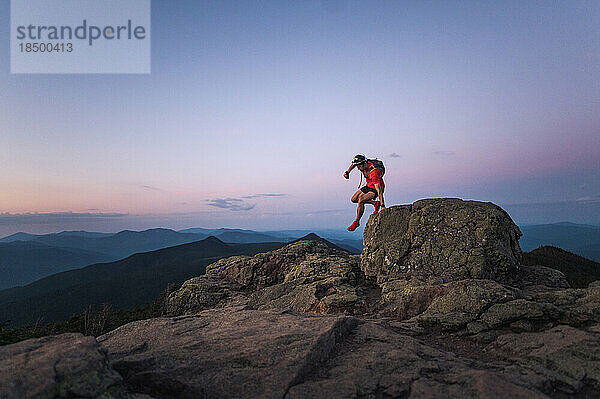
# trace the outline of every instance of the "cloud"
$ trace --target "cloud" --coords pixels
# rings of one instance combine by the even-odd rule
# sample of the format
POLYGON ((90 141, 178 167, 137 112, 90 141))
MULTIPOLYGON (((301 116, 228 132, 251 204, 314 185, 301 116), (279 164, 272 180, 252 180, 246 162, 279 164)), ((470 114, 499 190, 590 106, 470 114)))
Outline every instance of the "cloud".
POLYGON ((262 193, 260 194, 256 194, 244 196, 237 198, 221 198, 206 200, 207 205, 229 210, 238 211, 247 211, 253 209, 256 205, 256 203, 252 203, 245 200, 251 199, 262 198, 274 198, 287 196, 287 194, 275 193, 262 193))
POLYGON ((163 191, 163 190, 157 187, 152 186, 148 185, 141 185, 141 188, 145 190, 158 191, 163 191))
POLYGON ((87 212, 83 213, 67 212, 41 213, 27 213, 13 214, 5 212, 6 213, 0 213, 0 225, 25 224, 45 224, 69 221, 87 221, 111 218, 111 219, 125 217, 129 214, 119 213, 91 213, 87 212))
POLYGON ((433 154, 439 156, 450 156, 455 154, 455 152, 454 151, 444 150, 440 150, 438 151, 434 151, 433 154))
POLYGON ((391 158, 399 158, 402 156, 394 152, 388 155, 391 158))
POLYGON ((207 205, 216 207, 224 209, 228 209, 234 211, 247 211, 253 209, 256 205, 243 200, 239 198, 226 198, 220 199, 216 199, 206 200, 207 205))

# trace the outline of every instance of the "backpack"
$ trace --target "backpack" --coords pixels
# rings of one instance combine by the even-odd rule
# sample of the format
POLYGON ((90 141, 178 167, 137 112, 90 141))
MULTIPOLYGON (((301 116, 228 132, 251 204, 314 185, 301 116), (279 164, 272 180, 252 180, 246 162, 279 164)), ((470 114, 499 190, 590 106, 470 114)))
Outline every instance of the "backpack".
POLYGON ((383 161, 379 160, 376 158, 374 159, 368 159, 367 161, 372 163, 373 167, 380 170, 382 178, 385 173, 385 167, 383 161))
MULTIPOLYGON (((370 162, 373 166, 373 168, 379 169, 381 173, 381 178, 385 173, 385 167, 382 161, 376 158, 374 159, 367 159, 367 162, 370 162)), ((368 174, 373 170, 371 169, 362 173, 361 174, 361 179, 358 187, 359 189, 362 184, 362 182, 363 176, 367 178, 368 178, 368 174)))

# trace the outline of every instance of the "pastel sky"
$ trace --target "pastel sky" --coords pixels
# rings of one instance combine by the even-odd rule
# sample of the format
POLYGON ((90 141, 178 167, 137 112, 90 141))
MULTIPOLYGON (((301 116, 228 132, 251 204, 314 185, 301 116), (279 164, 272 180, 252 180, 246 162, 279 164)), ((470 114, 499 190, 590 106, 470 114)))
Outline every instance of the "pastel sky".
POLYGON ((580 222, 600 223, 600 1, 363 1, 154 1, 152 5, 152 72, 148 75, 11 75, 9 55, 10 2, 0 2, 0 236, 20 231, 45 232, 72 229, 110 231, 156 227, 238 227, 260 229, 307 228, 343 228, 353 220, 355 207, 348 201, 360 181, 356 172, 348 182, 341 175, 356 152, 385 160, 386 201, 388 205, 412 202, 421 198, 447 196, 494 202, 506 208, 517 223, 580 222))

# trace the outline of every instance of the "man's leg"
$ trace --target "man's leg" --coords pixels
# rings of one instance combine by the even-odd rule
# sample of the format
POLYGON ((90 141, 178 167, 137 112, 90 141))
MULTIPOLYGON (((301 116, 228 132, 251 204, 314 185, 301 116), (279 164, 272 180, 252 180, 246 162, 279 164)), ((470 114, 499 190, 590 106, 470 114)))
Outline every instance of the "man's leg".
POLYGON ((355 192, 351 198, 351 202, 356 203, 358 203, 359 198, 362 193, 363 195, 363 193, 360 189, 356 192, 355 192))
MULTIPOLYGON (((374 206, 375 209, 373 213, 374 214, 378 213, 380 209, 381 205, 380 199, 375 200, 378 196, 378 194, 374 191, 370 191, 368 192, 374 194, 373 198, 370 200, 364 201, 364 203, 368 203, 374 206)), ((381 194, 383 194, 383 190, 382 189, 381 194)))
POLYGON ((375 201, 373 201, 377 194, 372 192, 365 193, 361 192, 358 199, 357 216, 356 221, 358 221, 359 222, 362 217, 364 213, 364 204, 367 203, 371 204, 375 206, 375 201))
MULTIPOLYGON (((373 214, 376 214, 380 211, 381 207, 381 198, 377 198, 377 200, 375 201, 370 201, 370 202, 374 207, 375 208, 373 214)), ((383 190, 382 189, 379 193, 383 195, 383 190)), ((379 197, 379 194, 376 194, 376 197, 379 197)))
MULTIPOLYGON (((366 193, 359 189, 357 192, 355 192, 351 198, 351 202, 356 203, 358 203, 360 197, 365 195, 366 193)), ((376 201, 372 200, 376 197, 376 194, 372 192, 367 192, 369 193, 367 194, 372 194, 374 195, 371 200, 367 200, 363 202, 365 203, 368 203, 375 206, 376 201)))
POLYGON ((351 201, 358 204, 357 213, 357 217, 355 221, 346 229, 349 231, 354 231, 359 225, 360 220, 364 212, 364 204, 369 203, 375 206, 375 202, 371 200, 373 200, 377 194, 372 192, 368 192, 366 193, 361 190, 359 190, 352 196, 351 201))

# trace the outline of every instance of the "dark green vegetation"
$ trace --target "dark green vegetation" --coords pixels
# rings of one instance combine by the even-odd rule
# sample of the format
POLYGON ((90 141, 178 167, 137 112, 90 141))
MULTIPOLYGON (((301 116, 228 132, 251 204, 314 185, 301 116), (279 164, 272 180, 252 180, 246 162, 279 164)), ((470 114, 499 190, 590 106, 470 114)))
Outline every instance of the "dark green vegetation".
POLYGON ((106 304, 96 310, 90 306, 80 313, 73 315, 67 321, 44 324, 38 324, 14 328, 7 328, 8 322, 0 323, 0 346, 7 345, 29 339, 71 332, 87 335, 99 336, 129 322, 164 316, 166 312, 166 300, 171 292, 175 291, 179 287, 175 285, 169 285, 153 303, 127 311, 123 310, 114 310, 110 305, 106 304))
POLYGON ((523 234, 520 240, 520 245, 523 251, 530 251, 541 246, 555 246, 600 263, 600 227, 598 226, 569 223, 555 223, 553 224, 533 225, 519 226, 523 234))
POLYGON ((585 258, 559 248, 551 246, 543 246, 532 251, 524 253, 522 263, 526 265, 540 265, 553 268, 559 270, 564 273, 569 283, 572 287, 579 288, 587 287, 589 283, 596 280, 600 280, 600 263, 585 258))
POLYGON ((224 257, 245 254, 250 255, 279 248, 284 244, 278 243, 246 244, 227 244, 214 237, 210 237, 203 240, 151 252, 136 254, 120 261, 90 265, 81 269, 64 272, 50 276, 23 287, 17 287, 0 291, 0 322, 12 321, 7 327, 16 327, 37 323, 41 325, 51 322, 66 320, 74 314, 79 313, 91 306, 95 309, 101 308, 104 304, 110 304, 114 310, 126 310, 152 302, 168 284, 180 284, 189 278, 203 274, 207 265, 224 257))
POLYGON ((0 243, 0 290, 29 283, 52 274, 73 269, 94 263, 114 260, 105 254, 74 248, 53 247, 37 242, 16 241, 8 243, 0 243))

